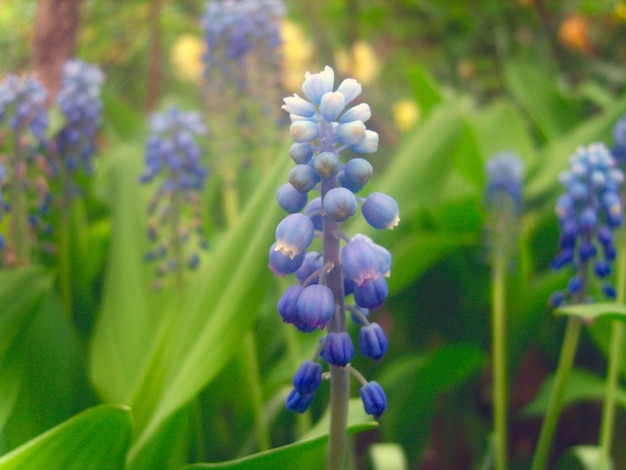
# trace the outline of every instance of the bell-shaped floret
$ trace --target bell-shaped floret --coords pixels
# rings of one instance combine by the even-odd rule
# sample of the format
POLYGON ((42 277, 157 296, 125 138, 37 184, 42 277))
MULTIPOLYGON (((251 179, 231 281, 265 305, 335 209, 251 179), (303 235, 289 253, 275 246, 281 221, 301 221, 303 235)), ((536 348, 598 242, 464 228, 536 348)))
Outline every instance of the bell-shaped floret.
POLYGON ((326 336, 324 347, 321 354, 322 358, 329 364, 337 366, 344 367, 351 361, 354 354, 354 347, 351 338, 347 332, 331 332, 326 336))
POLYGON ((285 323, 296 324, 298 320, 297 303, 298 298, 304 290, 304 288, 298 285, 290 286, 282 295, 278 302, 277 307, 279 312, 285 323))
POLYGON ((375 309, 381 306, 384 302, 388 294, 388 287, 385 278, 382 276, 378 276, 372 279, 366 279, 361 285, 355 285, 354 292, 355 301, 359 306, 371 309, 375 309))
POLYGON ((289 214, 278 225, 275 232, 276 242, 274 249, 294 259, 298 255, 304 253, 313 240, 314 234, 314 228, 313 223, 309 217, 301 213, 289 214))
POLYGON ((356 198, 350 190, 342 187, 338 187, 330 190, 326 193, 322 202, 324 210, 330 219, 340 222, 344 221, 356 213, 357 207, 357 203, 356 198))
POLYGON ((312 190, 319 181, 320 177, 312 166, 308 164, 300 164, 292 168, 289 174, 289 181, 293 187, 302 193, 306 193, 312 190))
POLYGON ((332 319, 335 311, 334 298, 331 289, 324 285, 318 284, 306 286, 298 298, 297 303, 298 321, 296 325, 301 331, 310 332, 317 328, 323 329, 332 319))
POLYGON ((361 327, 359 335, 359 350, 362 355, 366 356, 378 361, 383 357, 388 348, 388 341, 383 329, 376 322, 361 327))
POLYGON ((362 213, 367 222, 373 227, 379 229, 392 229, 399 224, 399 208, 395 200, 386 194, 377 192, 374 192, 367 197, 362 206, 362 213))
POLYGON ((322 367, 319 363, 307 360, 302 363, 296 372, 293 378, 293 385, 295 390, 302 395, 306 395, 314 393, 320 386, 322 378, 322 367))
POLYGON ((308 394, 300 394, 296 389, 292 389, 286 400, 286 407, 289 411, 293 411, 302 414, 307 410, 311 403, 314 397, 314 393, 308 394))
POLYGON ((289 213, 294 213, 299 212, 306 206, 308 199, 308 195, 297 190, 294 186, 289 183, 285 183, 278 189, 276 197, 279 205, 284 210, 289 213))
POLYGON ((383 414, 386 409, 386 396, 381 386, 375 381, 371 381, 360 388, 360 394, 364 407, 365 412, 373 416, 377 419, 383 414))

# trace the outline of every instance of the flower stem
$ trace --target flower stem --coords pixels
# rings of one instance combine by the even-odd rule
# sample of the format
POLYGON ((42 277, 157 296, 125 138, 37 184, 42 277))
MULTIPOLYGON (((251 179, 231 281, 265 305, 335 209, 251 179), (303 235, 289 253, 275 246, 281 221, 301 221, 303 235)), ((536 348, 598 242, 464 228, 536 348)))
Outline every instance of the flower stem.
POLYGON ((537 447, 532 464, 531 470, 545 470, 549 455, 551 443, 558 420, 565 388, 568 377, 571 370, 581 331, 582 321, 580 318, 572 316, 568 318, 563 343, 555 376, 552 386, 551 393, 541 429, 537 447))
POLYGON ((499 250, 495 255, 492 270, 492 346, 493 380, 494 421, 495 443, 495 470, 506 470, 507 466, 507 383, 506 324, 505 290, 506 286, 506 256, 499 250))
MULTIPOLYGON (((327 470, 343 470, 345 461, 347 438, 346 438, 349 396, 349 381, 350 377, 349 370, 346 368, 330 365, 331 381, 330 404, 330 426, 327 457, 327 470)), ((323 260, 325 265, 332 265, 326 276, 326 283, 333 293, 335 304, 335 315, 328 327, 328 332, 346 332, 346 324, 344 300, 343 275, 340 253, 340 224, 323 215, 323 260)), ((337 185, 336 178, 330 178, 322 182, 322 200, 328 191, 337 185)))
MULTIPOLYGON (((615 418, 615 404, 619 381, 619 374, 622 363, 622 353, 624 338, 624 326, 621 321, 613 320, 611 328, 612 328, 608 361, 606 392, 604 401, 600 434, 600 460, 598 470, 607 470, 609 467, 613 437, 615 418)), ((618 253, 617 290, 617 303, 623 303, 626 299, 626 253, 620 250, 618 253)), ((624 246, 624 242, 626 238, 626 231, 622 230, 620 233, 621 242, 620 246, 624 246)))

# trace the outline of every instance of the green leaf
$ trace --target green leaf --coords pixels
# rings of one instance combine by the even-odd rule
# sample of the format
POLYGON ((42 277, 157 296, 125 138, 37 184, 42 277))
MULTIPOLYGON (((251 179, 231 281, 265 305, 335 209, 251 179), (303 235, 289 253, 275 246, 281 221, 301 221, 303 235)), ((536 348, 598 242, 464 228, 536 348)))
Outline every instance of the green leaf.
POLYGON ((606 319, 626 321, 626 305, 620 303, 610 302, 599 302, 601 303, 585 304, 577 304, 560 307, 554 310, 556 314, 574 316, 578 317, 587 322, 591 322, 600 318, 606 319))
MULTIPOLYGON (((580 445, 571 448, 566 452, 556 465, 556 470, 598 470, 600 461, 601 450, 598 446, 584 445, 580 445)), ((602 470, 611 470, 615 467, 609 462, 607 467, 602 470)))
POLYGON ((233 228, 215 243, 210 265, 204 265, 187 291, 175 323, 155 352, 140 387, 136 390, 132 404, 140 433, 131 451, 131 464, 168 417, 191 399, 216 376, 240 345, 242 338, 253 324, 260 305, 274 277, 267 267, 267 254, 272 242, 276 224, 284 214, 275 201, 275 191, 286 178, 292 164, 289 159, 281 157, 270 172, 263 180, 233 228))
POLYGON ((421 116, 423 117, 427 116, 433 108, 444 100, 444 95, 434 80, 430 75, 426 69, 420 66, 409 66, 407 69, 407 74, 409 78, 412 91, 419 104, 421 116))
POLYGON ((546 139, 550 140, 566 133, 575 127, 580 121, 582 117, 582 107, 572 100, 565 97, 563 93, 555 85, 555 81, 548 77, 543 70, 529 63, 511 62, 505 65, 504 74, 507 89, 511 92, 517 101, 528 114, 546 139))
POLYGON ((42 469, 51 470, 117 470, 123 468, 125 456, 132 433, 130 412, 128 408, 110 405, 101 405, 87 410, 30 441, 0 458, 0 470, 38 470, 42 469))
MULTIPOLYGON (((579 369, 575 369, 570 373, 563 396, 563 408, 574 403, 585 401, 602 401, 606 394, 606 382, 604 378, 584 370, 579 369)), ((547 407, 554 377, 550 375, 542 384, 538 393, 533 401, 522 409, 522 414, 526 416, 535 416, 543 414, 547 407)), ((626 409, 626 391, 621 388, 617 390, 616 399, 616 403, 620 406, 626 409)))
MULTIPOLYGON (((187 466, 183 469, 220 469, 243 470, 273 470, 277 469, 286 470, 316 470, 324 467, 329 421, 328 412, 307 435, 300 441, 231 461, 216 463, 200 463, 187 466)), ((379 425, 364 413, 362 404, 360 399, 351 399, 349 406, 348 426, 347 430, 349 435, 375 428, 379 425)))

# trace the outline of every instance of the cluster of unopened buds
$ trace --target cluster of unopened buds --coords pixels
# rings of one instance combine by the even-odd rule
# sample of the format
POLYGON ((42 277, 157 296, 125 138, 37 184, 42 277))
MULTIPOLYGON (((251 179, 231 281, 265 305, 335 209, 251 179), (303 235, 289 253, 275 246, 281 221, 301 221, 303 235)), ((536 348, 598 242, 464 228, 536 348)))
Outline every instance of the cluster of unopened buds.
POLYGON ((278 204, 289 214, 276 226, 276 240, 269 252, 270 268, 277 275, 295 274, 298 284, 286 289, 278 303, 278 310, 284 322, 295 325, 300 331, 309 333, 319 328, 327 331, 310 361, 305 361, 295 374, 293 381, 294 388, 287 399, 287 408, 301 413, 307 409, 324 377, 333 374, 324 374, 320 358, 330 366, 346 368, 363 383, 360 392, 366 413, 379 417, 386 408, 385 393, 376 381, 368 381, 350 365, 355 350, 346 325, 346 311, 359 327, 359 352, 378 362, 389 348, 386 336, 380 324, 368 320, 369 312, 383 305, 388 293, 386 278, 390 272, 391 254, 364 235, 347 236, 341 230, 341 224, 356 214, 359 206, 366 221, 375 229, 391 229, 399 223, 399 210, 395 200, 386 194, 374 192, 363 198, 356 195, 365 185, 373 174, 373 168, 367 160, 357 157, 342 163, 340 156, 341 152, 374 153, 378 146, 378 134, 366 128, 365 123, 371 116, 370 108, 365 102, 345 109, 361 92, 361 86, 355 79, 345 79, 334 92, 334 71, 328 66, 321 73, 307 74, 302 88, 307 100, 297 95, 285 99, 283 109, 289 113, 291 120, 290 132, 294 142, 288 152, 297 165, 289 173, 289 182, 280 187, 277 193, 278 204), (322 239, 322 251, 308 251, 317 235, 322 239), (354 304, 346 305, 344 299, 353 296, 354 304), (321 196, 308 198, 313 191, 319 191, 321 196))

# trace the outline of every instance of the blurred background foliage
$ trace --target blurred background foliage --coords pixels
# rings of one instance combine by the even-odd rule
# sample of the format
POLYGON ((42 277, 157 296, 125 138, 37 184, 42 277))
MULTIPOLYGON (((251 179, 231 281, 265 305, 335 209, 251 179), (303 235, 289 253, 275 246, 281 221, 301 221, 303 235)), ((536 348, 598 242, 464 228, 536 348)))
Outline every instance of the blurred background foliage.
MULTIPOLYGON (((385 385, 390 405, 378 428, 355 436, 356 463, 368 469, 367 447, 373 441, 397 442, 406 456, 408 468, 449 469, 479 468, 489 447, 491 423, 489 320, 489 273, 482 239, 484 161, 499 150, 515 150, 526 164, 525 204, 518 257, 511 269, 509 287, 509 346, 510 352, 511 468, 527 469, 545 405, 536 393, 554 368, 561 341, 563 323, 553 317, 545 301, 567 278, 548 269, 558 246, 558 225, 552 211, 558 190, 557 176, 577 146, 600 140, 612 145, 611 127, 626 110, 626 3, 612 0, 329 0, 322 2, 286 1, 287 17, 282 26, 284 65, 280 71, 285 96, 298 90, 304 73, 330 64, 343 76, 355 76, 364 86, 364 99, 373 109, 372 127, 381 135, 381 148, 371 159, 377 173, 372 187, 395 196, 401 206, 402 223, 394 232, 373 235, 394 254, 389 301, 376 315, 390 337, 390 354, 379 364, 359 364, 365 374, 385 385)), ((84 0, 76 55, 103 68, 106 75, 104 125, 101 137, 100 168, 103 172, 85 202, 84 224, 89 224, 88 253, 77 264, 89 285, 75 285, 80 311, 77 336, 59 321, 58 299, 35 293, 33 299, 46 313, 33 328, 48 331, 67 350, 40 351, 35 343, 24 361, 35 361, 48 355, 56 360, 45 376, 27 373, 21 389, 48 400, 19 395, 3 450, 8 450, 102 399, 101 379, 82 356, 93 344, 95 320, 108 290, 104 270, 115 235, 110 216, 119 224, 136 224, 134 213, 114 212, 111 207, 120 201, 119 187, 106 181, 127 171, 112 164, 130 154, 141 160, 149 113, 169 105, 198 110, 202 77, 201 1, 147 0, 84 0), (40 401, 35 410, 48 410, 31 423, 33 401, 40 401), (74 398, 65 394, 72 383, 74 398)), ((254 409, 245 395, 245 363, 229 356, 201 388, 198 404, 177 408, 158 442, 164 442, 181 423, 189 423, 193 405, 202 408, 201 434, 211 446, 179 444, 181 437, 169 447, 171 461, 220 461, 247 454, 257 449, 251 431, 254 409)), ((272 283, 260 282, 255 305, 259 317, 245 319, 255 329, 265 411, 272 418, 271 435, 274 446, 291 442, 302 422, 281 410, 285 390, 300 359, 285 356, 285 340, 274 306, 284 284, 272 283)), ((575 380, 555 444, 554 459, 574 445, 597 443, 601 392, 597 385, 604 373, 609 330, 600 322, 587 328, 576 362, 586 380, 575 380)), ((36 1, 3 0, 0 11, 0 74, 29 70, 36 1)), ((207 225, 211 245, 219 247, 224 230, 219 216, 210 216, 207 225)), ((209 212, 218 204, 217 189, 210 186, 205 206, 209 212)), ((626 466, 626 448, 615 446, 617 469, 626 466)), ((621 408, 616 435, 621 437, 626 429, 626 415, 621 408)), ((253 177, 244 180, 242 192, 252 201, 253 177)), ((311 411, 314 421, 323 413, 324 400, 318 400, 311 411)), ((297 338, 303 355, 316 338, 297 338)), ((148 311, 163 300, 158 295, 139 307, 148 311)), ((34 275, 43 293, 51 280, 34 275)), ((146 200, 135 189, 126 196, 146 200)), ((130 225, 123 225, 124 236, 134 233, 130 225)), ((145 296, 145 283, 133 283, 145 296)), ((356 222, 353 230, 369 230, 356 222)), ((27 276, 17 287, 30 284, 27 276)), ((7 286, 0 295, 11 295, 7 286)))

